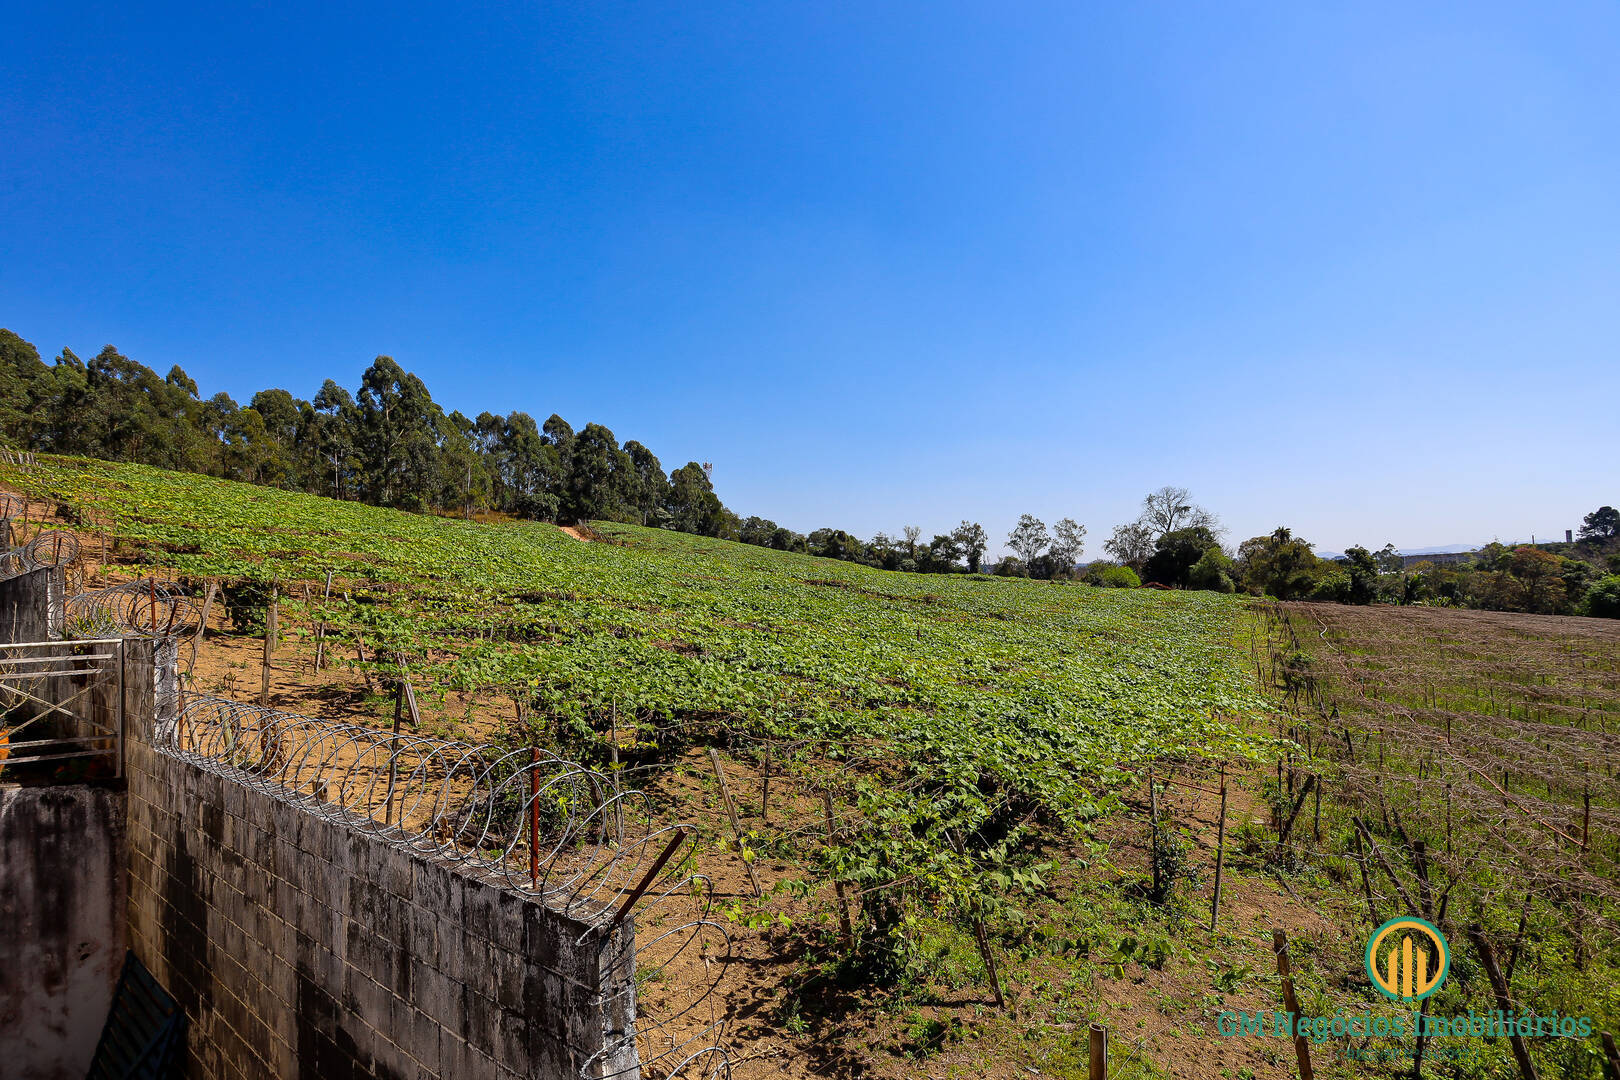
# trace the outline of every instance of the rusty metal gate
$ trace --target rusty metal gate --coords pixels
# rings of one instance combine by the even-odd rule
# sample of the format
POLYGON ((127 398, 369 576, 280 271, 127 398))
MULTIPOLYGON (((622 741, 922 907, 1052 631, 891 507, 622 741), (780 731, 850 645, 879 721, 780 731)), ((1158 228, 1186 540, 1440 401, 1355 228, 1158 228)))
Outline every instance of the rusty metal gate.
POLYGON ((121 638, 0 643, 0 781, 15 779, 20 773, 48 772, 71 760, 90 770, 121 778, 124 766, 124 644, 121 638))

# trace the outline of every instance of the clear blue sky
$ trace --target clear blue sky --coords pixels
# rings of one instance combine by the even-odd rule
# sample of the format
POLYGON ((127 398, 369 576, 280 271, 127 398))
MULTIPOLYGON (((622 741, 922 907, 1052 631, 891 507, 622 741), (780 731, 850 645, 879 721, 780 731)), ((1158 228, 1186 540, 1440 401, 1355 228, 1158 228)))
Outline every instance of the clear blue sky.
POLYGON ((727 505, 799 528, 943 530, 970 516, 1001 537, 1021 511, 1087 523, 1090 556, 1148 489, 1175 482, 1221 513, 1235 541, 1285 522, 1322 547, 1437 544, 1560 532, 1601 502, 1620 503, 1620 9, 1613 4, 768 4, 376 5, 27 5, 4 0, 7 49, 0 63, 0 321, 53 355, 65 345, 86 356, 107 342, 162 372, 178 362, 210 393, 283 386, 307 398, 328 375, 351 387, 374 355, 387 353, 423 377, 446 408, 561 414, 648 443, 668 466, 708 459, 727 505))

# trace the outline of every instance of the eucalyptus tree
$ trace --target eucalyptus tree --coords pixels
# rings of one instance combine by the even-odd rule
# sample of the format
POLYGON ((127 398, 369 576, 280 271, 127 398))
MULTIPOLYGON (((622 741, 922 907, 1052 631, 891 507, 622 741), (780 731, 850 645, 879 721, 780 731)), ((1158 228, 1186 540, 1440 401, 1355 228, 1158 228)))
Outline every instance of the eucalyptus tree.
POLYGON ((1007 543, 1017 554, 1020 560, 1027 565, 1035 560, 1049 545, 1051 538, 1044 523, 1031 515, 1026 513, 1021 516, 1017 524, 1007 537, 1007 543))
POLYGON ((1217 535, 1222 531, 1217 516, 1206 508, 1192 502, 1190 490, 1182 487, 1166 486, 1144 497, 1142 512, 1137 521, 1153 530, 1154 541, 1167 533, 1189 528, 1204 528, 1217 535))
POLYGON ((980 572, 983 556, 988 544, 987 534, 980 524, 963 520, 951 534, 967 561, 969 572, 974 573, 980 572))
POLYGON ((1071 573, 1083 555, 1086 527, 1067 517, 1062 519, 1054 526, 1049 555, 1061 573, 1071 573))
POLYGON ((590 422, 573 438, 568 466, 568 487, 563 509, 565 515, 577 520, 620 519, 633 503, 639 481, 633 460, 619 445, 612 431, 600 424, 590 422))
POLYGON ((356 397, 358 446, 361 462, 363 487, 375 503, 413 508, 423 507, 437 471, 438 425, 444 417, 419 377, 404 371, 391 357, 379 356, 363 375, 360 390, 356 397))
MULTIPOLYGON (((629 502, 637 514, 639 524, 650 524, 657 509, 669 500, 670 481, 657 457, 639 441, 629 440, 624 445, 623 449, 630 459, 634 480, 629 502)), ((765 543, 764 539, 753 542, 765 543)), ((768 537, 770 529, 763 534, 768 537)))
POLYGON ((712 484, 699 462, 691 461, 671 474, 671 487, 665 509, 670 527, 680 531, 713 536, 719 527, 722 504, 713 491, 712 484))

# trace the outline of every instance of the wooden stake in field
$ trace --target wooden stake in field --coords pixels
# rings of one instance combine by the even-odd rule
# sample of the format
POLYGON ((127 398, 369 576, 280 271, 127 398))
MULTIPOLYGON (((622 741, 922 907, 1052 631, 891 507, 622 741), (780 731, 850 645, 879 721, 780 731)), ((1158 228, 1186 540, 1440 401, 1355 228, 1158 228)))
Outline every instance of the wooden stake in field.
POLYGON ((394 797, 397 779, 397 758, 401 720, 401 711, 398 697, 396 697, 396 707, 391 731, 393 737, 390 742, 389 757, 389 773, 384 822, 389 825, 394 824, 394 797))
POLYGON ((1372 837, 1369 829, 1359 817, 1352 816, 1352 822, 1357 829, 1378 863, 1396 889, 1400 898, 1405 905, 1408 914, 1417 917, 1420 913, 1420 909, 1372 837))
MULTIPOLYGON (((373 684, 370 669, 367 665, 363 637, 357 630, 356 635, 356 645, 357 659, 368 690, 372 689, 373 684)), ((345 604, 350 600, 349 594, 345 591, 344 596, 345 604)))
POLYGON ((1412 1076, 1413 1080, 1422 1080, 1422 1066, 1428 1037, 1425 1030, 1428 1002, 1421 1002, 1416 1021, 1418 1034, 1416 1038, 1414 1050, 1412 1076))
POLYGON ((1583 819, 1581 837, 1581 849, 1583 853, 1588 850, 1590 834, 1591 801, 1590 796, 1590 788, 1589 783, 1583 790, 1583 819))
POLYGON ((311 641, 318 635, 318 621, 311 605, 311 592, 307 583, 301 587, 302 599, 306 611, 309 615, 311 619, 311 641))
POLYGON ((421 722, 418 706, 414 693, 414 689, 407 672, 401 662, 401 673, 399 684, 404 701, 413 729, 419 729, 421 722))
POLYGON ((1100 1024, 1091 1024, 1089 1029, 1088 1044, 1088 1080, 1107 1080, 1107 1059, 1108 1049, 1107 1028, 1100 1024))
POLYGON ((738 851, 756 898, 762 897, 762 890, 751 862, 748 858, 743 835, 734 804, 729 791, 718 752, 715 748, 709 747, 708 754, 718 780, 722 798, 731 826, 734 838, 738 847, 738 851))
MULTIPOLYGON (((1277 971, 1282 980, 1282 991, 1286 1010, 1290 1015, 1290 1023, 1297 1021, 1300 1009, 1292 978, 1285 931, 1275 928, 1273 934, 1277 971)), ((1309 1054, 1309 1043, 1303 1035, 1295 1034, 1293 1038, 1301 1080, 1313 1080, 1314 1075, 1309 1054)))
POLYGON ((1601 1033, 1601 1041, 1612 1080, 1620 1080, 1620 1050, 1617 1050, 1615 1038, 1611 1032, 1605 1031, 1601 1033))
MULTIPOLYGON (((317 674, 321 669, 324 657, 324 649, 325 627, 324 621, 318 621, 316 628, 316 654, 314 664, 314 669, 317 674)), ((323 596, 323 605, 330 600, 333 571, 329 569, 326 574, 325 585, 323 596)))
POLYGON ((1278 852, 1280 858, 1282 849, 1288 845, 1292 829, 1306 799, 1310 792, 1316 785, 1317 777, 1313 774, 1308 776, 1304 785, 1299 791, 1296 799, 1286 819, 1282 824, 1279 831, 1278 852))
MULTIPOLYGON (((1005 1007, 1005 999, 999 977, 998 968, 978 906, 975 900, 973 915, 973 923, 976 941, 982 960, 985 964, 996 1004, 998 1008, 1005 1007)), ((966 851, 960 836, 950 832, 949 837, 958 856, 966 860, 966 851)))
POLYGON ((768 739, 765 743, 762 776, 761 809, 762 824, 769 825, 769 796, 770 776, 772 760, 772 744, 768 739))
MULTIPOLYGON (((853 949, 854 945, 853 929, 843 883, 840 879, 834 877, 835 890, 839 906, 842 932, 846 948, 853 949)), ((832 798, 830 790, 824 789, 822 794, 828 845, 836 843, 832 798)))
POLYGON ((272 666, 272 660, 276 645, 278 614, 278 604, 274 592, 268 604, 266 615, 266 631, 264 639, 260 706, 269 706, 272 666))
POLYGON ((610 759, 613 783, 615 819, 616 830, 615 841, 623 843, 623 804, 619 796, 622 790, 620 771, 620 752, 616 713, 617 713, 616 700, 612 706, 610 716, 610 759))
POLYGON ((1156 901, 1163 897, 1161 874, 1161 860, 1159 856, 1158 803, 1153 774, 1149 770, 1148 777, 1148 788, 1150 812, 1150 861, 1152 865, 1153 895, 1156 901))
POLYGON ((539 858, 538 848, 539 842, 539 766, 540 756, 538 747, 531 746, 529 817, 529 869, 531 880, 531 888, 537 888, 538 882, 539 858))
POLYGON ((1221 896, 1224 855, 1224 839, 1228 797, 1225 765, 1223 761, 1220 767, 1220 804, 1217 833, 1217 849, 1215 865, 1211 921, 1210 929, 1213 933, 1217 927, 1221 896))
POLYGON ((193 639, 187 667, 187 677, 191 676, 197 657, 199 649, 207 628, 211 610, 218 587, 218 581, 210 581, 202 610, 197 632, 193 639))
POLYGON ((1376 927, 1381 924, 1381 920, 1373 891, 1370 884, 1370 877, 1368 869, 1368 857, 1359 831, 1353 831, 1352 835, 1356 844, 1356 860, 1366 897, 1370 924, 1376 927))
POLYGON ((1315 843, 1319 848, 1322 842, 1321 831, 1321 785, 1318 781, 1314 786, 1314 810, 1313 837, 1315 843))
MULTIPOLYGON (((1467 933, 1479 954, 1499 1006, 1504 1014, 1510 1014, 1513 1010, 1508 984, 1502 974, 1490 945, 1484 937, 1479 924, 1468 927, 1467 933)), ((1523 1038, 1515 1030, 1509 1035, 1510 1047, 1519 1066, 1523 1080, 1537 1080, 1537 1074, 1523 1038)))

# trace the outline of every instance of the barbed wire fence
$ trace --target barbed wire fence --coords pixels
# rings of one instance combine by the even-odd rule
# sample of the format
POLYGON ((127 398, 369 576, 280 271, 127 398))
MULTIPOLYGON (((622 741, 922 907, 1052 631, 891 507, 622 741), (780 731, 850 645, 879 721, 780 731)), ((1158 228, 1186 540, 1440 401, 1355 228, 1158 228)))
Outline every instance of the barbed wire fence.
MULTIPOLYGON (((635 1001, 639 971, 698 973, 678 986, 661 979, 659 1015, 640 1014, 631 1033, 610 1039, 579 1071, 582 1077, 623 1056, 632 1040, 643 1076, 711 1078, 730 1076, 732 1056, 723 1045, 727 1012, 717 994, 733 951, 725 923, 715 916, 712 882, 694 869, 698 831, 692 824, 660 822, 643 792, 619 788, 619 778, 534 747, 516 749, 323 720, 182 689, 176 720, 158 733, 160 750, 422 857, 447 861, 599 930, 636 915, 637 939, 602 977, 611 994, 635 1001)), ((195 639, 203 629, 201 605, 179 583, 151 575, 86 591, 81 588, 91 571, 77 534, 45 526, 46 518, 23 497, 0 492, 0 516, 8 549, 0 553, 0 579, 47 566, 62 566, 71 574, 63 618, 68 639, 126 637, 195 639)), ((99 550, 105 564, 112 547, 103 523, 99 550)))
POLYGON ((1514 981, 1544 949, 1563 953, 1577 973, 1595 957, 1612 956, 1620 931, 1620 625, 1564 618, 1289 603, 1260 606, 1261 633, 1251 654, 1257 678, 1288 707, 1277 731, 1297 749, 1278 758, 1276 778, 1265 784, 1277 820, 1295 820, 1308 798, 1316 808, 1291 835, 1280 829, 1267 858, 1285 869, 1315 863, 1341 875, 1372 927, 1400 914, 1424 918, 1492 955, 1502 982, 1489 988, 1496 998, 1530 1010, 1549 1007, 1514 981), (1321 810, 1325 791, 1329 814, 1324 833, 1321 810))
POLYGON ((705 1019, 699 1012, 722 980, 731 950, 725 925, 710 915, 714 900, 710 880, 692 869, 694 826, 660 823, 642 792, 619 789, 613 777, 538 748, 512 749, 330 721, 189 692, 176 719, 158 731, 159 748, 187 762, 415 855, 468 868, 474 875, 600 930, 613 928, 635 911, 639 930, 633 949, 603 980, 617 996, 633 996, 636 970, 665 970, 690 955, 702 955, 704 980, 679 988, 675 1011, 652 1020, 640 1017, 633 1033, 605 1047, 580 1069, 588 1077, 599 1061, 617 1059, 634 1039, 642 1068, 657 1067, 667 1077, 729 1075, 728 1054, 718 1043, 724 1023, 719 1009, 705 1019))

